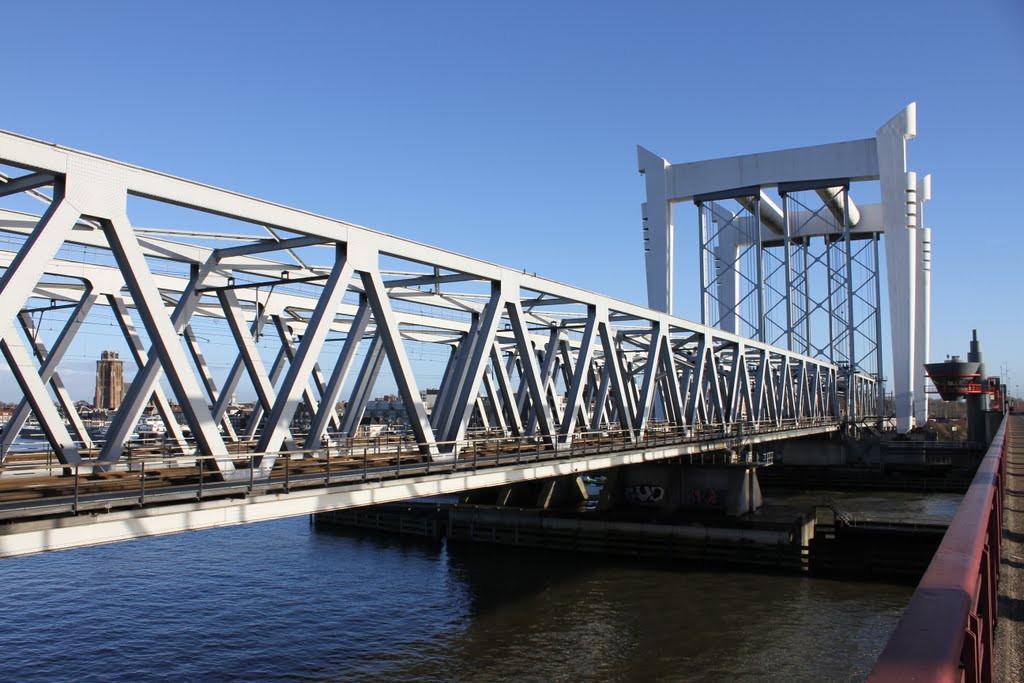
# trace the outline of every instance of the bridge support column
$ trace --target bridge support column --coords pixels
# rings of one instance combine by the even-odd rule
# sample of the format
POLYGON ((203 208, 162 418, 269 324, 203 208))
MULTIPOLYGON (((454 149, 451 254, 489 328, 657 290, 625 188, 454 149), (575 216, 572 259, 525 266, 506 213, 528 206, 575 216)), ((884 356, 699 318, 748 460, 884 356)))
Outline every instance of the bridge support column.
POLYGON ((553 509, 575 508, 589 500, 589 495, 581 477, 576 475, 523 482, 506 486, 485 489, 466 491, 460 498, 460 504, 473 505, 493 505, 501 507, 518 507, 548 510, 553 509))
POLYGON ((609 473, 598 507, 604 511, 614 510, 653 513, 659 515, 677 515, 681 513, 722 513, 733 518, 755 512, 763 503, 756 467, 743 464, 721 464, 713 465, 666 463, 651 463, 617 468, 609 473))

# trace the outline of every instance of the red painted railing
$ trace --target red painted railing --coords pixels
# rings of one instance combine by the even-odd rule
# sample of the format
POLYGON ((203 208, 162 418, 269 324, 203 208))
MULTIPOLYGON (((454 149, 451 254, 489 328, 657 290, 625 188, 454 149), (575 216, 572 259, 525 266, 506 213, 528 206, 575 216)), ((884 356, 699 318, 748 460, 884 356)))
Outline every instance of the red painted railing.
POLYGON ((1002 506, 1005 477, 1008 418, 1004 419, 936 553, 895 630, 868 678, 869 683, 891 683, 913 681, 992 682, 994 633, 1002 524, 1002 506))

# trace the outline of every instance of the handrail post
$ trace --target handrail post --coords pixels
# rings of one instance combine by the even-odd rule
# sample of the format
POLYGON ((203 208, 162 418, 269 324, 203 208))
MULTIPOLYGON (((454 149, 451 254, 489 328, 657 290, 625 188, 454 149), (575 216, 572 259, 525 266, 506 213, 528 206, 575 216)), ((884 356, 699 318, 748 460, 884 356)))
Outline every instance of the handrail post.
POLYGON ((203 496, 204 474, 204 467, 205 463, 202 455, 199 460, 199 472, 198 495, 198 499, 202 500, 203 496))
POLYGON ((290 467, 291 453, 285 453, 285 478, 284 491, 286 494, 290 493, 290 467))
POLYGON ((146 480, 145 471, 146 462, 144 459, 141 464, 140 475, 140 496, 139 503, 140 507, 145 505, 145 481, 146 480))
POLYGON ((79 475, 80 465, 75 463, 72 510, 74 514, 78 514, 79 492, 79 475))
POLYGON ((253 495, 254 481, 255 455, 249 455, 249 478, 248 495, 253 495))

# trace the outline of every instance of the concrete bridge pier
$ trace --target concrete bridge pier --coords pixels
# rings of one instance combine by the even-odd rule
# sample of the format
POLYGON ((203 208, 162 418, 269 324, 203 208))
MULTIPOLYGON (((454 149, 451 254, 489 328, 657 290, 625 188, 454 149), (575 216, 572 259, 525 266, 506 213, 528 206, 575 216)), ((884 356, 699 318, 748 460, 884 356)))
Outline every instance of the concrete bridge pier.
POLYGON ((589 500, 589 495, 581 476, 570 475, 566 476, 529 481, 498 487, 466 491, 460 497, 459 503, 465 505, 492 505, 502 507, 520 507, 546 510, 576 508, 589 500))
POLYGON ((731 517, 737 517, 757 511, 763 503, 756 467, 746 463, 701 465, 676 463, 647 463, 610 469, 599 503, 599 509, 607 511, 614 510, 653 511, 665 516, 688 512, 702 513, 715 512, 731 517))

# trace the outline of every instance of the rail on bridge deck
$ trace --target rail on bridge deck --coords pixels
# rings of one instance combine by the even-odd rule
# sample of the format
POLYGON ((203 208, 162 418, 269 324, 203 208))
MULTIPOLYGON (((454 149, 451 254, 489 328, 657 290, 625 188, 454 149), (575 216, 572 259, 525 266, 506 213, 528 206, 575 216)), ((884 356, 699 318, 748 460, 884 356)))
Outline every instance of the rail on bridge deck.
POLYGON ((868 679, 869 683, 892 683, 909 681, 950 682, 965 681, 969 683, 993 681, 994 633, 997 621, 996 601, 1000 571, 1000 548, 1003 524, 1003 500, 1005 487, 1009 420, 1005 417, 935 555, 868 679))
POLYGON ((657 419, 689 431, 713 424, 786 424, 789 420, 859 419, 846 411, 860 392, 871 396, 875 378, 848 373, 824 361, 532 275, 338 221, 0 131, 0 229, 8 241, 0 253, 0 349, 25 398, 0 437, 2 455, 33 413, 60 463, 111 471, 123 462, 133 430, 151 403, 180 452, 206 459, 228 481, 271 476, 277 453, 355 438, 386 361, 407 430, 422 455, 444 460, 446 447, 463 441, 471 428, 493 429, 513 438, 540 438, 555 447, 568 445, 583 431, 618 430, 636 443, 657 419), (101 435, 92 434, 60 378, 61 362, 90 318, 98 314, 114 322, 139 371, 101 435), (258 401, 246 424, 237 426, 228 418, 233 394, 250 386, 258 401), (247 440, 256 439, 257 468, 237 467, 232 454, 247 440), (49 346, 39 334, 37 312, 60 330, 49 346), (23 210, 36 202, 45 205, 41 216, 23 210), (439 377, 436 395, 420 390, 439 377), (161 222, 141 228, 128 217, 161 222), (214 377, 214 366, 231 367, 225 376, 214 377), (344 389, 349 397, 343 412, 338 410, 344 389))

